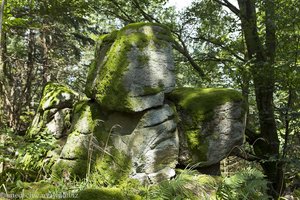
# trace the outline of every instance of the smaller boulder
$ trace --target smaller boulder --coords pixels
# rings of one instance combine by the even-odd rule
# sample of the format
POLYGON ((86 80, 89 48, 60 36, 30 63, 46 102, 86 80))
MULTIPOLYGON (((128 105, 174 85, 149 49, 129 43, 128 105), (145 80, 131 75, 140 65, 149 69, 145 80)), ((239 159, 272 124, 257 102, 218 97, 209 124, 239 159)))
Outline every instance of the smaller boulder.
POLYGON ((244 140, 244 136, 246 116, 246 106, 240 93, 232 89, 212 88, 207 88, 203 89, 199 88, 180 88, 173 91, 168 97, 171 101, 175 103, 179 118, 179 122, 178 126, 180 145, 179 164, 186 166, 192 166, 194 165, 200 167, 213 165, 218 163, 232 152, 233 149, 241 145, 244 140))
POLYGON ((37 112, 30 126, 27 130, 26 135, 30 137, 33 137, 39 134, 53 135, 57 139, 62 138, 66 133, 69 127, 71 122, 71 118, 70 118, 73 106, 79 98, 79 94, 66 86, 61 84, 52 83, 48 83, 44 88, 42 98, 41 98, 37 112))
POLYGON ((72 108, 75 102, 78 100, 79 94, 65 85, 50 82, 49 81, 44 88, 41 100, 39 106, 39 110, 46 111, 44 110, 49 110, 54 108, 58 109, 67 108, 72 108))

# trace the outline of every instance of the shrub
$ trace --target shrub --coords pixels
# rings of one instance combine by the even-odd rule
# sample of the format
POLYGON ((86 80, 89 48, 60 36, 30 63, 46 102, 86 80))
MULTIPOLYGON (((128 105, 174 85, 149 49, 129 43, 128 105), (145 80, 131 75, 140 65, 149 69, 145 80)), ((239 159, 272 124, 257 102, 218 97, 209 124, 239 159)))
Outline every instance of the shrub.
POLYGON ((217 197, 220 199, 228 200, 237 199, 241 200, 256 199, 264 200, 265 199, 269 199, 269 196, 267 194, 267 182, 263 173, 255 169, 249 168, 246 169, 242 171, 241 171, 230 177, 226 177, 218 189, 217 193, 217 197))

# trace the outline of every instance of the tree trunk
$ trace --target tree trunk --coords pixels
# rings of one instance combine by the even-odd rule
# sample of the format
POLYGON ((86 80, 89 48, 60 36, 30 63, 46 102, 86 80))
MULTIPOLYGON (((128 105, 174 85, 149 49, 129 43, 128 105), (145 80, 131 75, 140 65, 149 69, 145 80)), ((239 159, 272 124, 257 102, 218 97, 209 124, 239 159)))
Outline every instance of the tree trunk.
POLYGON ((4 66, 3 66, 4 64, 2 54, 3 56, 3 48, 2 44, 3 38, 2 39, 3 31, 3 17, 4 9, 6 1, 7 0, 2 0, 0 11, 0 80, 3 81, 4 77, 4 66))
POLYGON ((279 142, 275 120, 273 105, 273 96, 275 83, 274 82, 274 66, 276 42, 274 20, 274 2, 271 0, 267 1, 266 6, 266 51, 264 48, 258 34, 255 2, 254 0, 237 0, 240 8, 240 17, 242 24, 242 29, 245 39, 249 58, 251 61, 251 73, 253 77, 257 107, 259 115, 260 133, 260 138, 254 145, 255 153, 266 161, 261 163, 261 164, 268 179, 271 183, 269 192, 273 197, 277 198, 282 191, 283 187, 283 175, 282 164, 278 161, 279 157, 279 142))
POLYGON ((25 101, 25 105, 23 106, 29 106, 31 101, 31 93, 32 87, 31 89, 33 76, 34 64, 34 53, 35 39, 35 35, 32 29, 29 32, 28 48, 27 65, 26 84, 24 89, 25 101))
POLYGON ((42 50, 42 56, 43 54, 42 61, 42 67, 43 67, 42 71, 43 81, 43 85, 46 85, 47 82, 50 81, 49 67, 48 56, 48 49, 46 37, 46 30, 42 30, 41 33, 42 50))

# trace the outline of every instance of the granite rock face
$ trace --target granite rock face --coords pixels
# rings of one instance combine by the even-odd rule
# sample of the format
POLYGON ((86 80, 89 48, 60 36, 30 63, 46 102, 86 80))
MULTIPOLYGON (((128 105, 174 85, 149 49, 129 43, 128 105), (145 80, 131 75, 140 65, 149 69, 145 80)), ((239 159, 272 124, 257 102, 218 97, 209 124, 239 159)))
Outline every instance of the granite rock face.
POLYGON ((180 148, 179 163, 183 165, 210 166, 219 162, 230 154, 233 149, 243 144, 246 118, 246 106, 240 93, 231 89, 201 88, 181 88, 176 90, 169 95, 169 98, 175 103, 180 120, 178 125, 180 141, 180 148))
POLYGON ((89 154, 92 154, 94 150, 92 144, 95 140, 94 133, 95 126, 99 123, 100 113, 100 107, 96 103, 89 101, 80 101, 75 104, 72 117, 72 123, 68 132, 68 136, 66 142, 61 150, 59 158, 53 166, 53 172, 56 177, 60 177, 64 171, 68 167, 71 169, 70 172, 71 175, 79 177, 84 178, 86 174, 88 169, 88 165, 91 164, 92 157, 89 157, 89 154))
POLYGON ((170 40, 171 36, 168 30, 160 25, 156 24, 147 24, 142 23, 130 25, 116 32, 101 37, 98 42, 95 54, 95 60, 89 72, 86 90, 89 97, 96 100, 100 105, 111 110, 130 112, 139 112, 157 106, 163 105, 164 98, 164 94, 172 91, 175 86, 174 66, 172 50, 170 40))
POLYGON ((76 92, 63 85, 54 83, 49 83, 44 87, 43 95, 41 100, 36 114, 31 125, 28 129, 26 133, 27 136, 32 137, 43 133, 47 135, 53 135, 57 139, 61 138, 63 137, 71 122, 71 118, 70 117, 74 103, 78 100, 79 94, 76 92))
POLYGON ((118 135, 112 137, 112 142, 116 148, 125 152, 128 156, 132 158, 132 170, 130 176, 138 179, 144 182, 156 183, 162 180, 169 179, 175 175, 175 167, 177 163, 179 148, 179 143, 174 113, 172 109, 166 104, 161 107, 149 110, 142 116, 136 127, 130 135, 118 135))
POLYGON ((156 183, 165 179, 169 179, 175 175, 175 167, 177 163, 179 148, 179 144, 173 110, 167 105, 156 108, 140 113, 135 114, 104 110, 94 102, 84 101, 79 103, 74 107, 73 120, 68 138, 60 154, 60 159, 55 163, 54 167, 55 175, 58 176, 63 172, 65 166, 71 165, 73 169, 81 168, 81 171, 74 171, 75 175, 83 177, 87 169, 89 159, 93 158, 96 162, 91 164, 103 170, 103 163, 100 161, 105 157, 117 158, 106 161, 110 166, 121 165, 118 161, 120 154, 127 159, 128 170, 126 175, 138 179, 142 182, 149 183, 156 183), (91 151, 93 155, 89 157, 91 151))

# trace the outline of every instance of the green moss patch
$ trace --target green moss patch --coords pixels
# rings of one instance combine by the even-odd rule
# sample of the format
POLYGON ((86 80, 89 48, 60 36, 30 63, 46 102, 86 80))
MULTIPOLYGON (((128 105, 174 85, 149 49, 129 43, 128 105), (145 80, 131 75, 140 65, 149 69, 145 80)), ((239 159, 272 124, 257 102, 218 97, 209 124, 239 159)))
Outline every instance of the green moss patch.
POLYGON ((105 61, 108 55, 107 55, 112 45, 116 39, 116 38, 118 31, 115 31, 110 34, 101 35, 97 40, 96 42, 94 59, 90 66, 89 70, 88 71, 86 86, 85 91, 88 97, 93 97, 94 92, 95 82, 99 77, 100 70, 105 63, 105 61))
MULTIPOLYGON (((130 96, 130 92, 124 87, 123 78, 128 69, 129 61, 128 54, 136 47, 141 53, 143 49, 148 46, 155 48, 160 48, 164 45, 168 45, 167 38, 171 39, 171 35, 168 29, 161 25, 150 23, 135 23, 137 24, 132 24, 125 27, 119 31, 115 31, 108 35, 105 35, 100 37, 96 48, 95 59, 90 68, 88 75, 86 92, 88 96, 94 99, 101 105, 106 108, 121 111, 132 111, 134 106, 140 102, 135 102, 130 96), (151 26, 159 27, 153 30, 151 26), (147 26, 147 32, 142 28, 147 26), (103 56, 103 52, 107 55, 103 56)), ((143 66, 148 63, 148 57, 141 54, 136 58, 139 63, 139 66, 143 66)))
POLYGON ((52 177, 57 180, 61 179, 62 178, 64 173, 69 173, 72 178, 85 178, 87 170, 87 160, 79 160, 81 159, 73 160, 64 160, 62 159, 55 163, 52 169, 52 177))
POLYGON ((67 87, 67 86, 60 84, 50 82, 48 83, 47 83, 43 90, 42 98, 41 99, 38 110, 47 110, 53 108, 57 108, 72 107, 73 103, 75 99, 74 98, 79 95, 74 91, 67 87), (64 95, 67 94, 71 96, 71 98, 70 99, 66 101, 64 95))
POLYGON ((131 158, 125 154, 126 153, 120 151, 113 147, 109 148, 111 149, 103 149, 106 151, 104 151, 97 156, 94 169, 94 174, 101 179, 103 185, 117 185, 128 179, 132 166, 131 158))
POLYGON ((189 149, 192 154, 192 159, 191 163, 194 164, 198 163, 199 162, 203 162, 207 160, 207 153, 209 145, 207 140, 206 140, 204 136, 202 136, 199 132, 199 130, 190 130, 186 131, 186 135, 188 146, 189 149))
POLYGON ((178 110, 183 110, 192 116, 194 122, 198 122, 211 120, 213 116, 213 111, 216 107, 224 104, 228 102, 242 101, 243 99, 241 93, 237 91, 232 89, 216 88, 178 88, 168 95, 168 98, 176 104, 178 110))
POLYGON ((144 95, 147 95, 156 94, 162 91, 163 91, 163 87, 160 86, 156 87, 152 88, 154 87, 146 87, 142 88, 144 89, 144 95))
POLYGON ((92 101, 79 101, 74 107, 73 115, 72 117, 73 121, 72 126, 70 132, 78 132, 82 134, 89 134, 93 132, 95 127, 102 116, 101 113, 101 109, 97 103, 92 101))

